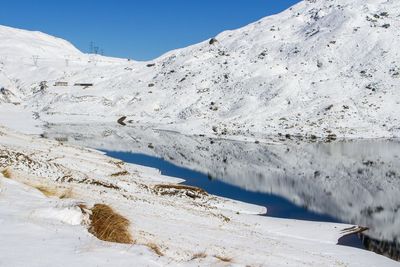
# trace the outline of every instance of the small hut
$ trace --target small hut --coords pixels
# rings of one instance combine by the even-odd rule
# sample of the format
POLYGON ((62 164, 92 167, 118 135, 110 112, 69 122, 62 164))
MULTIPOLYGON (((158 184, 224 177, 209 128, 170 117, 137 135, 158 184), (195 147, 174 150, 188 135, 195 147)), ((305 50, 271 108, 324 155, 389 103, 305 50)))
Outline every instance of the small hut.
POLYGON ((68 86, 68 82, 60 81, 56 81, 58 82, 55 82, 54 86, 68 86))
POLYGON ((74 86, 89 87, 93 86, 93 83, 75 83, 74 86))

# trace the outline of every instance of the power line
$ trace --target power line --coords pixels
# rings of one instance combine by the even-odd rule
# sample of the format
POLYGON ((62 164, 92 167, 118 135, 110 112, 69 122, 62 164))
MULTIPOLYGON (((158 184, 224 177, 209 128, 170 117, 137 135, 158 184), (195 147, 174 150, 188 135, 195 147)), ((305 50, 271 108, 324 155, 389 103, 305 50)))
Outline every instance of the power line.
POLYGON ((90 52, 88 53, 92 54, 99 55, 104 55, 104 51, 100 46, 95 43, 96 42, 91 41, 89 44, 89 48, 90 52))
POLYGON ((92 40, 89 45, 89 50, 90 54, 93 54, 94 48, 94 43, 92 40))

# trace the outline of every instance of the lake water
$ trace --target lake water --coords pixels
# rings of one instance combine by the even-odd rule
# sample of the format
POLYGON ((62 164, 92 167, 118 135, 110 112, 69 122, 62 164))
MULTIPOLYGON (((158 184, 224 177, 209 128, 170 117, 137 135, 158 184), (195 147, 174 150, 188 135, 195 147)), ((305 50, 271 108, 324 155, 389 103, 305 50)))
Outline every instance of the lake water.
POLYGON ((103 126, 95 129, 91 126, 86 129, 81 126, 59 126, 51 128, 47 134, 51 138, 65 138, 70 142, 105 150, 108 155, 125 161, 157 168, 166 175, 184 178, 187 184, 200 187, 213 194, 268 207, 268 216, 298 219, 350 223, 370 228, 358 241, 354 239, 345 239, 340 243, 358 246, 362 242, 366 248, 385 255, 399 261, 400 213, 400 142, 393 140, 382 140, 324 143, 306 143, 289 141, 278 144, 268 144, 215 139, 202 136, 187 136, 172 132, 142 128, 135 129, 125 128, 117 130, 103 126))
POLYGON ((183 167, 178 166, 164 159, 143 154, 124 152, 104 151, 110 156, 127 162, 155 168, 159 169, 163 175, 181 178, 185 179, 184 184, 199 187, 212 194, 249 203, 261 205, 268 208, 268 216, 284 218, 292 218, 317 221, 338 222, 340 221, 326 214, 322 214, 310 211, 305 208, 294 204, 282 197, 273 194, 251 191, 245 189, 222 181, 217 177, 212 177, 212 175, 193 170, 183 167))

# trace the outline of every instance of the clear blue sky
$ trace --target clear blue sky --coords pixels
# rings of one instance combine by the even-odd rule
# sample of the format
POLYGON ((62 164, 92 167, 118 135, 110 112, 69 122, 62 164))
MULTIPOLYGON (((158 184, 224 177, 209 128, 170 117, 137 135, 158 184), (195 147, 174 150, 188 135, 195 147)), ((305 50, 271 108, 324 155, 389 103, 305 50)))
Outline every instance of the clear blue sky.
POLYGON ((92 40, 104 50, 105 55, 145 60, 152 59, 170 50, 182 47, 202 41, 214 36, 222 31, 242 27, 265 16, 280 12, 301 0, 6 0, 1 2, 0 9, 0 24, 13 27, 40 31, 66 39, 85 52, 89 52, 89 45, 92 40))

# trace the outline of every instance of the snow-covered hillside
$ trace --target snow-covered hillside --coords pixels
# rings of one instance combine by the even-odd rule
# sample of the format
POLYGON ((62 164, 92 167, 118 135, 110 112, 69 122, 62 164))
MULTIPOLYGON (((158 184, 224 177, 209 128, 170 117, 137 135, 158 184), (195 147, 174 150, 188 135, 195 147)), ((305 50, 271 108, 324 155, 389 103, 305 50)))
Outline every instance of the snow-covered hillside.
POLYGON ((39 32, 33 32, 11 28, 5 26, 1 26, 0 36, 1 40, 0 46, 3 56, 8 56, 11 58, 30 58, 34 55, 42 57, 55 58, 62 58, 65 56, 78 56, 83 54, 68 42, 62 39, 58 38, 39 32))
MULTIPOLYGON (((298 205, 322 214, 326 214, 345 222, 369 227, 368 236, 381 240, 391 241, 400 239, 400 198, 400 161, 400 142, 383 140, 377 141, 361 141, 309 144, 298 144, 294 142, 283 144, 266 144, 213 139, 205 137, 180 135, 173 132, 120 127, 116 129, 110 126, 93 124, 86 126, 53 126, 44 134, 49 139, 66 140, 70 143, 110 151, 123 151, 157 156, 180 166, 199 171, 250 191, 274 194, 285 198, 298 205)), ((274 204, 266 202, 267 208, 273 210, 274 204)))
POLYGON ((0 85, 5 88, 0 102, 21 102, 23 108, 46 122, 116 121, 120 116, 127 116, 132 123, 151 123, 160 127, 177 130, 187 133, 201 133, 231 136, 263 136, 280 133, 295 135, 325 137, 381 137, 400 136, 399 122, 400 118, 400 30, 400 3, 395 0, 344 0, 312 1, 302 2, 280 14, 268 17, 238 30, 224 32, 212 39, 190 47, 172 51, 151 62, 136 62, 82 54, 67 42, 39 33, 0 27, 0 85), (94 83, 93 87, 83 89, 74 83, 94 83), (55 81, 69 82, 67 87, 53 87, 55 81), (40 81, 47 81, 48 88, 39 86, 40 81), (5 93, 14 95, 12 100, 6 98, 5 93))
POLYGON ((0 235, 2 241, 0 245, 0 266, 104 266, 130 266, 134 265, 145 266, 399 266, 397 262, 365 250, 336 245, 338 238, 360 229, 351 225, 281 219, 254 215, 265 212, 265 208, 217 197, 203 192, 193 195, 193 189, 177 186, 181 180, 161 175, 157 170, 125 163, 108 157, 97 151, 76 147, 58 142, 19 134, 0 127, 0 235), (80 206, 90 207, 97 203, 104 203, 111 206, 131 222, 129 229, 136 243, 126 245, 103 242, 95 238, 87 232, 87 217, 80 206))

